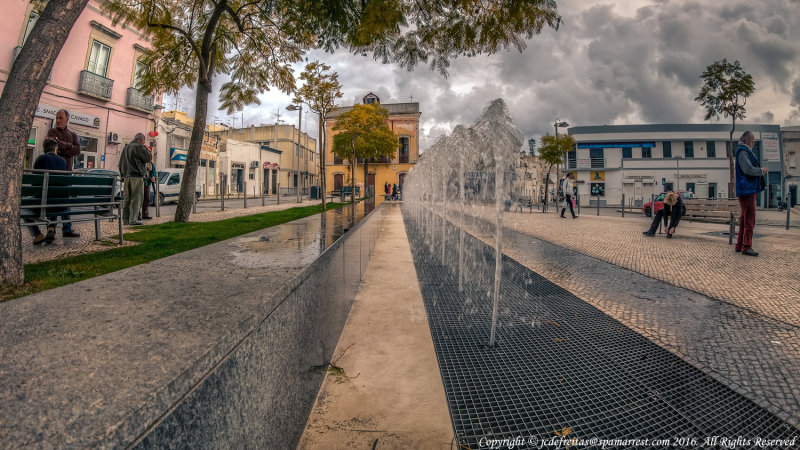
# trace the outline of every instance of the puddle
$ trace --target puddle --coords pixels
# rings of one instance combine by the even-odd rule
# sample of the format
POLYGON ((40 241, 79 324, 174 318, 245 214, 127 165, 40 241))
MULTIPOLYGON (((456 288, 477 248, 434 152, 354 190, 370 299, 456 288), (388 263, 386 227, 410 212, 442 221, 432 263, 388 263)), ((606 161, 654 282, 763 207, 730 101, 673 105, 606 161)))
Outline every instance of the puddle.
POLYGON ((365 217, 365 209, 375 207, 363 203, 353 206, 347 206, 321 214, 301 219, 261 231, 256 235, 235 239, 232 263, 237 266, 251 269, 304 268, 308 266, 347 231, 354 225, 353 216, 356 224, 365 217))

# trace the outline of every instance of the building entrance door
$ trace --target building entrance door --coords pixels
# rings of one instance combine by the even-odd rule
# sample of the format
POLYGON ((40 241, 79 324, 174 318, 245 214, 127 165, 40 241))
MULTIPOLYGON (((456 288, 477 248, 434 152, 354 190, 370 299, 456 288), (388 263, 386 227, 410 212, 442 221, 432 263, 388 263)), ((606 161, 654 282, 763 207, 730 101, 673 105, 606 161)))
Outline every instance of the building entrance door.
POLYGON ((334 175, 334 183, 333 190, 340 191, 342 190, 343 184, 343 174, 339 173, 335 174, 334 175))
POLYGON ((370 197, 374 197, 375 193, 375 174, 373 173, 369 173, 368 176, 367 186, 368 186, 367 196, 370 197))

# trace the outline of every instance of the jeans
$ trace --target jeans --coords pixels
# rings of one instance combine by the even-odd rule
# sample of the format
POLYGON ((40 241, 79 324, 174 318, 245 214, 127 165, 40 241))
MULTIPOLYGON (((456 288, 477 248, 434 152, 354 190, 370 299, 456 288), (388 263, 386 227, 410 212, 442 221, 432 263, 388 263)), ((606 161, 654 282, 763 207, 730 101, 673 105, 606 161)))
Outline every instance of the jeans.
MULTIPOLYGON (((566 203, 569 207, 572 217, 575 217, 575 215, 572 203, 572 196, 570 195, 566 195, 566 203)), ((562 207, 561 216, 563 217, 566 210, 566 207, 562 207)))

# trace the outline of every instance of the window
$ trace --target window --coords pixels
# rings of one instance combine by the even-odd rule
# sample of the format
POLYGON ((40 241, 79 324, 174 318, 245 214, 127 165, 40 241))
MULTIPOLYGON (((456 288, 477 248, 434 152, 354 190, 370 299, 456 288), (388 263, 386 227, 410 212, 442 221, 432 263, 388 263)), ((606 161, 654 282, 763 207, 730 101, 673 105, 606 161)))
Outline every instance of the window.
POLYGON ((409 137, 400 137, 399 140, 399 147, 400 145, 398 161, 400 163, 409 163, 409 137))
POLYGON ((646 158, 652 158, 652 148, 648 147, 649 148, 644 148, 644 147, 641 149, 642 153, 642 158, 648 159, 646 158))
POLYGON ((796 160, 797 160, 795 152, 791 152, 790 154, 789 152, 789 168, 791 169, 795 169, 796 167, 796 160))
POLYGON ((622 149, 622 158, 632 158, 632 148, 628 147, 622 149))
POLYGON ((171 175, 167 183, 167 185, 172 185, 179 184, 180 180, 179 174, 176 173, 171 175))
POLYGON ((694 156, 694 151, 693 142, 689 141, 685 141, 687 142, 684 142, 684 151, 685 149, 684 157, 687 158, 693 158, 694 156))
POLYGON ((663 149, 663 158, 672 158, 672 155, 671 142, 666 142, 666 141, 662 143, 663 149))
POLYGON ((604 167, 604 148, 598 149, 590 149, 590 160, 591 168, 600 168, 604 167))
POLYGON ((110 47, 94 39, 92 46, 88 65, 87 69, 88 71, 106 78, 111 49, 110 47))
POLYGON ((25 43, 36 22, 37 22, 40 16, 35 11, 31 11, 25 31, 22 43, 21 45, 24 46, 25 43))
MULTIPOLYGON (((687 182, 686 185, 686 189, 687 191, 691 191, 693 194, 695 191, 695 183, 693 182, 687 182)), ((682 193, 681 196, 685 199, 689 197, 686 193, 682 193)))
POLYGON ((576 150, 572 150, 567 153, 568 168, 577 168, 577 154, 576 150))
POLYGON ((707 156, 709 158, 715 158, 716 156, 715 141, 708 141, 706 142, 707 156))
POLYGON ((132 86, 137 89, 141 90, 142 76, 143 71, 146 66, 138 60, 136 60, 135 65, 135 71, 132 86))

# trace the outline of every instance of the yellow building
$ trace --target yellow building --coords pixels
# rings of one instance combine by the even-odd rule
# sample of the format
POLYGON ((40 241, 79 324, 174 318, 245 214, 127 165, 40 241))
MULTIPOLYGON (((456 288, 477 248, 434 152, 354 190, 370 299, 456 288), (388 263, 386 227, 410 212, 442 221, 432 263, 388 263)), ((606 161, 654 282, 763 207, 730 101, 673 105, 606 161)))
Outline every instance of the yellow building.
MULTIPOLYGON (((419 103, 380 104, 389 111, 388 124, 398 139, 398 150, 392 158, 381 161, 376 161, 368 163, 368 179, 364 182, 364 167, 360 162, 356 170, 355 183, 364 193, 364 186, 367 186, 367 192, 375 192, 378 205, 384 200, 384 189, 387 182, 390 188, 396 184, 401 192, 405 177, 417 162, 419 155, 419 103)), ((347 161, 343 161, 334 155, 332 151, 333 143, 333 136, 337 133, 333 128, 339 115, 352 110, 352 106, 337 108, 328 115, 325 122, 327 140, 325 152, 326 164, 326 186, 328 196, 333 191, 339 191, 342 187, 350 184, 350 167, 347 161)), ((370 93, 362 99, 364 104, 380 103, 379 99, 374 93, 370 93)))

